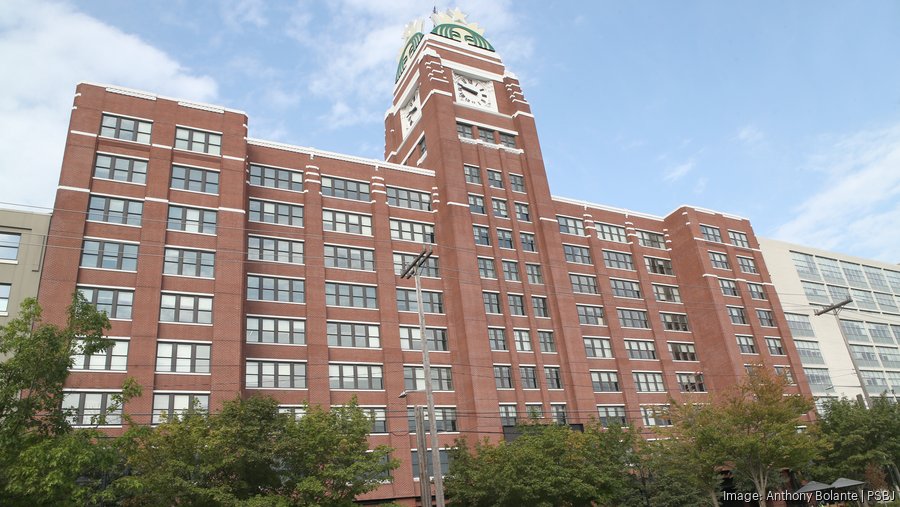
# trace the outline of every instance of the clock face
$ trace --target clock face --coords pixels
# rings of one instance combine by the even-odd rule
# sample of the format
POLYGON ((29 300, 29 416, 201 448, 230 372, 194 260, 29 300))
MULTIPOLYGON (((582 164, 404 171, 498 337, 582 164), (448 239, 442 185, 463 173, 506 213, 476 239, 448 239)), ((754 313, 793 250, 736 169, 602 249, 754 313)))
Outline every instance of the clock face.
POLYGON ((406 103, 401 106, 399 113, 403 137, 405 137, 409 132, 421 116, 421 107, 419 101, 419 95, 417 90, 406 103))
POLYGON ((496 109, 494 98, 494 93, 493 84, 489 81, 485 81, 462 75, 456 74, 454 77, 455 94, 458 102, 494 110, 496 109))

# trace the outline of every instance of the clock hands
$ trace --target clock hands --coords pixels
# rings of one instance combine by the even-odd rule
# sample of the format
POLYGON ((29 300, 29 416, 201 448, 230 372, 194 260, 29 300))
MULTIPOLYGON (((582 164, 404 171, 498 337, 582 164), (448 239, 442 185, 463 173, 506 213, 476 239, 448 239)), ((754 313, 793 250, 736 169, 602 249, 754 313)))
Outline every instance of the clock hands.
POLYGON ((479 93, 476 89, 472 88, 471 88, 460 82, 461 83, 458 83, 460 88, 474 95, 476 95, 479 93))

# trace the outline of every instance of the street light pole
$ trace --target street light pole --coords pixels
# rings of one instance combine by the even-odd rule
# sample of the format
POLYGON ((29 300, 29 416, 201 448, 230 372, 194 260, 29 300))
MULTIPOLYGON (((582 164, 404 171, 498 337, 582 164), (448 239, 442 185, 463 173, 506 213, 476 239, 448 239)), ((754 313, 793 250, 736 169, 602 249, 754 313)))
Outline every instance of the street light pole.
MULTIPOLYGON (((416 285, 416 296, 418 312, 421 347, 423 358, 423 370, 428 418, 428 425, 431 439, 432 455, 432 470, 434 479, 436 507, 445 507, 439 444, 437 431, 429 354, 427 342, 420 277, 422 269, 433 253, 433 249, 424 249, 404 270, 400 276, 407 279, 413 277, 416 285)), ((420 455, 420 462, 426 459, 426 450, 422 449, 420 455)), ((423 481, 427 481, 427 477, 420 475, 420 487, 424 485, 423 481)))
POLYGON ((825 307, 813 313, 816 317, 826 313, 833 312, 840 333, 844 342, 846 348, 850 355, 851 363, 861 388, 866 408, 871 408, 871 403, 864 380, 861 374, 860 370, 850 346, 848 339, 841 326, 838 314, 840 309, 852 302, 852 298, 848 297, 845 300, 825 307))

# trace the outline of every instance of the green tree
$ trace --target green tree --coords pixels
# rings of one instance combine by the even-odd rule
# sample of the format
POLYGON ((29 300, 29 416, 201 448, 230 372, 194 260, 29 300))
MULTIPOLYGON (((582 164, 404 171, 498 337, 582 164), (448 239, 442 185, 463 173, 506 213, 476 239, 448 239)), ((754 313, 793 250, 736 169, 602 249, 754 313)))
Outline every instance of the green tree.
POLYGON ((221 412, 209 414, 194 409, 156 428, 134 427, 120 442, 130 473, 117 479, 111 487, 111 496, 126 506, 159 505, 319 505, 332 506, 351 505, 356 496, 375 488, 397 463, 389 459, 389 449, 382 447, 369 451, 367 437, 372 425, 368 415, 353 403, 327 411, 312 406, 300 420, 278 412, 276 401, 263 396, 226 402, 221 412))
POLYGON ((0 329, 0 353, 9 356, 0 365, 0 497, 4 497, 4 505, 64 505, 76 503, 90 495, 95 485, 90 479, 84 484, 76 484, 76 479, 92 472, 106 463, 109 455, 106 449, 95 445, 97 433, 90 431, 73 432, 61 407, 63 388, 75 353, 91 354, 110 346, 111 342, 102 335, 110 327, 106 315, 97 311, 77 292, 68 310, 66 327, 61 327, 41 322, 41 308, 33 297, 22 303, 18 316, 0 329))
POLYGON ((659 440, 640 440, 638 443, 642 473, 647 479, 643 485, 648 505, 656 507, 690 507, 707 504, 711 504, 710 499, 718 505, 717 499, 720 480, 719 474, 713 469, 711 479, 707 473, 700 473, 698 468, 703 466, 694 453, 694 449, 688 448, 684 441, 672 439, 661 439, 659 440))
POLYGON ((721 471, 727 458, 724 440, 729 437, 730 431, 726 422, 719 417, 719 413, 705 405, 671 400, 668 415, 673 422, 672 426, 662 430, 662 436, 669 437, 664 441, 660 441, 660 445, 666 454, 663 458, 676 466, 681 463, 680 471, 685 484, 692 484, 706 501, 697 503, 707 503, 714 507, 718 507, 722 481, 721 471))
POLYGON ((829 400, 825 405, 819 420, 819 427, 822 438, 827 443, 826 450, 816 464, 813 475, 822 482, 831 482, 839 477, 846 477, 858 480, 866 480, 866 468, 873 465, 884 469, 888 477, 894 476, 896 482, 896 471, 900 458, 900 405, 883 396, 871 398, 871 408, 867 409, 856 401, 847 399, 829 400))

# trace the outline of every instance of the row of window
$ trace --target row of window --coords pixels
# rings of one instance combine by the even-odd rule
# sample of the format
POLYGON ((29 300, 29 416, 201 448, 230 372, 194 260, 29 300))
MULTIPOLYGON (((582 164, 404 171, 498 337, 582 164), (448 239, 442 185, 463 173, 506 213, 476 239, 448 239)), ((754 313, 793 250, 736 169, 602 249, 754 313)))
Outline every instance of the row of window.
MULTIPOLYGON (((467 183, 478 185, 483 185, 481 170, 478 166, 468 165, 464 165, 464 176, 467 183)), ((496 170, 488 169, 486 170, 488 186, 492 188, 505 189, 503 176, 502 172, 496 170)), ((508 174, 508 180, 510 189, 514 192, 525 193, 525 187, 524 176, 516 174, 508 174)))
POLYGON ((472 125, 460 122, 457 122, 457 131, 460 138, 471 139, 475 139, 475 131, 479 139, 484 142, 492 144, 498 144, 510 148, 516 148, 516 136, 505 132, 500 132, 489 129, 485 127, 473 127, 472 125))
POLYGON ((842 302, 850 298, 850 303, 845 305, 850 309, 896 314, 900 313, 900 296, 895 296, 889 293, 873 292, 867 290, 845 287, 802 280, 801 285, 807 298, 810 302, 826 305, 842 302))
POLYGON ((894 345, 893 344, 900 344, 900 325, 860 321, 845 319, 840 319, 839 324, 842 331, 849 341, 894 345))
MULTIPOLYGON (((727 306, 726 309, 731 323, 737 325, 749 325, 749 321, 747 317, 747 313, 743 307, 735 306, 727 306)), ((774 315, 774 314, 771 310, 763 309, 756 309, 755 311, 760 325, 766 327, 778 327, 774 315)))
POLYGON ((803 279, 843 285, 858 289, 891 292, 896 295, 900 296, 900 271, 896 271, 865 265, 792 251, 791 253, 798 275, 803 279))
MULTIPOLYGON (((724 243, 720 229, 714 226, 702 225, 701 223, 700 228, 702 238, 707 241, 719 243, 724 243)), ((727 231, 730 244, 740 247, 746 248, 750 248, 750 245, 747 233, 731 230, 727 231)))
MULTIPOLYGON (((510 211, 507 199, 491 198, 490 200, 492 213, 494 217, 506 219, 510 218, 510 211)), ((469 210, 473 213, 486 215, 485 199, 482 195, 468 194, 468 200, 469 210)), ((513 211, 516 218, 521 221, 526 222, 532 222, 529 205, 527 203, 513 202, 514 207, 513 211)))
MULTIPOLYGON (((490 230, 487 226, 473 225, 474 240, 476 245, 491 246, 492 242, 490 230)), ((515 249, 513 235, 513 231, 505 229, 496 229, 496 241, 498 247, 506 249, 515 249)), ((519 237, 522 250, 528 252, 536 252, 536 246, 535 235, 531 233, 520 232, 519 237)))
MULTIPOLYGON (((723 296, 740 297, 740 290, 736 280, 725 279, 719 278, 718 280, 723 296)), ((764 286, 758 283, 746 282, 748 292, 751 298, 751 299, 762 300, 768 300, 768 296, 764 286)))
MULTIPOLYGON (((107 114, 103 114, 100 129, 100 136, 108 137, 145 144, 149 144, 151 140, 152 122, 143 120, 107 114)), ((178 149, 219 156, 221 152, 222 134, 185 127, 176 127, 174 147, 178 149)))
MULTIPOLYGON (((732 268, 727 254, 721 252, 709 251, 708 255, 713 268, 731 271, 732 268)), ((754 274, 758 274, 759 272, 754 259, 749 257, 736 256, 739 270, 743 273, 754 274)))
MULTIPOLYGON (((644 360, 660 360, 655 342, 650 340, 625 339, 624 344, 629 359, 644 360)), ((587 357, 605 359, 614 357, 610 338, 598 337, 583 337, 583 343, 587 357)), ((693 343, 685 342, 667 342, 669 351, 674 361, 687 361, 694 362, 698 361, 695 347, 693 343)))

